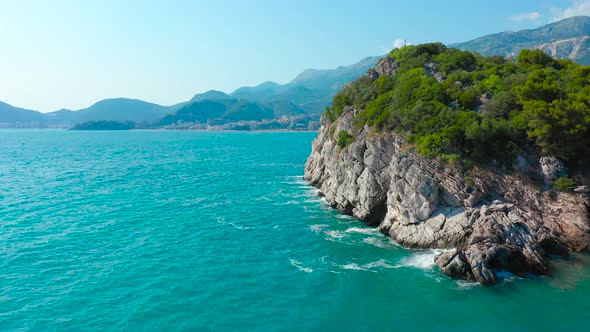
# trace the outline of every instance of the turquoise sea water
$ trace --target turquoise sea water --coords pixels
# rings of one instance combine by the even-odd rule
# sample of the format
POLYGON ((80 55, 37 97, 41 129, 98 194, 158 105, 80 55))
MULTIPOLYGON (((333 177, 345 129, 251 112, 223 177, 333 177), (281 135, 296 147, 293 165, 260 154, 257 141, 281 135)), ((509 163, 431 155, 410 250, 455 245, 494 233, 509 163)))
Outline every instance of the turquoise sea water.
POLYGON ((525 331, 586 330, 590 321, 590 256, 577 255, 569 261, 554 261, 554 275, 523 280, 508 276, 502 284, 489 288, 450 279, 440 274, 432 261, 433 251, 407 251, 361 223, 331 210, 301 178, 315 133, 265 133, 144 131, 114 132, 30 131, 0 131, 0 331, 81 331, 85 330, 132 331, 423 331, 525 331))

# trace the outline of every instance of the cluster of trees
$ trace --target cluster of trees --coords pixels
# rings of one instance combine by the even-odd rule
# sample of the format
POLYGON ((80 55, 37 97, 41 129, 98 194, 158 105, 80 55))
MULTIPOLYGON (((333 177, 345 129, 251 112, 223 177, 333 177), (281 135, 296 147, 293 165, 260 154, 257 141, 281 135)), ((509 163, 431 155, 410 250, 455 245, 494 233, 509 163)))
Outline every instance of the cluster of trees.
POLYGON ((516 59, 506 59, 500 56, 484 57, 474 53, 448 48, 439 43, 416 45, 393 50, 388 56, 399 64, 397 74, 392 76, 382 76, 375 80, 365 76, 349 85, 335 96, 332 107, 326 110, 327 117, 333 121, 341 114, 346 106, 353 106, 362 110, 356 117, 357 127, 368 125, 383 130, 393 130, 406 135, 422 155, 449 160, 457 159, 488 163, 494 161, 498 167, 511 168, 519 150, 537 149, 542 153, 557 155, 573 167, 587 165, 590 158, 590 67, 580 66, 568 60, 556 60, 539 50, 523 50, 516 59))
POLYGON ((134 129, 137 127, 136 123, 129 121, 108 121, 90 121, 77 124, 69 130, 127 130, 134 129))

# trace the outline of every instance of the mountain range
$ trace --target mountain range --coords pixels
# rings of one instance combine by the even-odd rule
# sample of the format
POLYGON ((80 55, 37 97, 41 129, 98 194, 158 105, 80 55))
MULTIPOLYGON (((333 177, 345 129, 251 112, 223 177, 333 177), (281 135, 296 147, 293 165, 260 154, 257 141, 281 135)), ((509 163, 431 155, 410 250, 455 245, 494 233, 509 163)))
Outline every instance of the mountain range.
MULTIPOLYGON (((380 56, 366 58, 352 65, 326 70, 309 69, 304 71, 287 84, 280 84, 268 81, 253 87, 242 87, 229 94, 219 91, 212 90, 196 95, 189 100, 170 106, 164 106, 134 99, 120 98, 106 99, 80 110, 62 110, 46 113, 15 107, 0 101, 0 127, 69 127, 81 122, 94 121, 123 121, 146 122, 165 125, 180 121, 190 122, 225 121, 259 121, 287 117, 316 116, 329 106, 334 95, 347 83, 354 80, 364 74, 378 62, 380 56)), ((477 52, 483 55, 500 55, 513 58, 523 48, 532 48, 541 49, 557 58, 568 58, 581 64, 590 65, 590 17, 579 16, 570 18, 535 29, 501 33, 485 36, 468 42, 449 45, 452 47, 477 52)))
POLYGON ((533 49, 540 49, 555 57, 570 59, 580 64, 586 65, 590 65, 590 17, 584 16, 576 16, 557 22, 546 25, 539 28, 514 32, 505 32, 489 35, 470 41, 464 43, 452 44, 451 47, 477 52, 485 56, 500 55, 507 57, 515 57, 521 50, 526 48, 533 49))
POLYGON ((318 115, 329 105, 333 97, 346 83, 359 77, 376 64, 380 57, 369 57, 349 66, 342 66, 335 69, 325 70, 310 69, 303 72, 290 82, 286 84, 266 82, 254 87, 242 87, 230 94, 219 91, 211 90, 194 96, 188 101, 169 106, 163 106, 135 99, 120 98, 106 99, 98 102, 87 108, 75 111, 64 109, 48 113, 42 113, 17 107, 4 103, 0 103, 0 127, 70 127, 78 123, 90 121, 119 121, 152 122, 160 124, 169 124, 177 120, 189 121, 197 119, 205 122, 209 119, 231 121, 259 121, 265 119, 280 118, 284 116, 318 115))

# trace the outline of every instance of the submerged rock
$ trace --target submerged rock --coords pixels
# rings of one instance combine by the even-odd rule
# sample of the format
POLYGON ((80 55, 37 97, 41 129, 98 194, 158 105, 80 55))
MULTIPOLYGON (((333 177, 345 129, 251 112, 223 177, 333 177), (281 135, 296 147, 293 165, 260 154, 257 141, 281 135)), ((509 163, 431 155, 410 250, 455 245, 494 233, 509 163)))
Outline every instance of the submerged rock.
MULTIPOLYGON (((337 121, 331 124, 325 121, 313 143, 312 152, 306 164, 305 179, 319 189, 329 203, 343 213, 352 215, 390 236, 403 246, 410 248, 423 248, 456 249, 438 255, 435 260, 441 271, 451 277, 473 280, 485 285, 491 285, 497 282, 497 271, 503 270, 523 277, 527 273, 546 274, 549 269, 547 258, 551 255, 567 256, 569 251, 590 250, 590 228, 589 205, 587 196, 544 191, 526 173, 518 172, 512 175, 484 173, 474 178, 468 177, 464 170, 456 167, 444 167, 436 161, 421 157, 408 148, 404 138, 396 134, 373 134, 368 126, 355 132, 356 141, 344 149, 339 148, 334 138, 329 135, 332 125, 337 130, 353 130, 352 120, 357 111, 349 106, 337 121)), ((563 171, 554 163, 541 162, 534 171, 541 175, 547 173, 543 165, 551 165, 550 176, 563 171)))

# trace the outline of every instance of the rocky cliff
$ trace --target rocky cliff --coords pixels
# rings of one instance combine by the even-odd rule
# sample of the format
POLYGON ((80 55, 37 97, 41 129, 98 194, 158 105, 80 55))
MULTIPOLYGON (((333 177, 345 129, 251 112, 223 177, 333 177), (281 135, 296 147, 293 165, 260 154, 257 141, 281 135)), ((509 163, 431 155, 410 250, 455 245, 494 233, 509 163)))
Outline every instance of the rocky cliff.
MULTIPOLYGON (((590 250, 590 229, 589 200, 585 188, 579 188, 578 193, 567 194, 553 191, 542 185, 542 164, 538 159, 520 156, 518 169, 510 175, 488 171, 468 172, 458 167, 446 167, 434 160, 424 158, 413 151, 402 136, 392 133, 375 133, 367 126, 357 130, 352 123, 359 110, 347 106, 342 114, 335 122, 329 123, 325 117, 306 165, 305 179, 315 186, 332 206, 345 214, 351 215, 380 230, 407 248, 432 248, 451 249, 437 256, 435 262, 443 273, 452 277, 474 280, 484 285, 496 284, 498 271, 506 271, 523 276, 529 273, 542 275, 548 273, 548 258, 552 255, 567 257, 570 251, 590 250), (342 129, 354 134, 356 141, 344 148, 340 148, 335 137, 342 129)), ((379 76, 384 72, 395 73, 395 68, 389 63, 382 62, 368 75, 379 76)), ((544 161, 543 165, 548 176, 557 172, 550 161, 544 161)))

